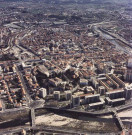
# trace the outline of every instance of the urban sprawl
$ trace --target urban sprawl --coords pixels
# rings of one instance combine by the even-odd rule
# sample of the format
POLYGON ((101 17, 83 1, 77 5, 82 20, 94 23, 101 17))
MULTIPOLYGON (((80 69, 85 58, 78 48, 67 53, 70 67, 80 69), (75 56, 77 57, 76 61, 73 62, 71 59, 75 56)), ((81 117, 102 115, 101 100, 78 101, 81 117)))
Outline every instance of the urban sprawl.
POLYGON ((132 109, 132 50, 132 10, 131 1, 126 2, 112 1, 88 1, 82 0, 82 4, 79 0, 71 2, 66 0, 62 1, 60 0, 56 1, 52 0, 46 1, 39 0, 38 2, 34 1, 0 1, 0 134, 11 134, 15 135, 20 134, 27 135, 38 134, 42 134, 46 135, 51 134, 75 134, 100 133, 101 135, 107 133, 128 135, 132 133, 132 109))

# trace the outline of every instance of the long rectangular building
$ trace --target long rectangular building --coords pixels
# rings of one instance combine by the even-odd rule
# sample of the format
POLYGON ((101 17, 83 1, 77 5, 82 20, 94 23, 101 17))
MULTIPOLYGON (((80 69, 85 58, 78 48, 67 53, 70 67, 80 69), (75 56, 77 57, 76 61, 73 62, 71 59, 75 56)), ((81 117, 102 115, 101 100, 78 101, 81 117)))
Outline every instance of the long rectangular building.
POLYGON ((125 94, 123 89, 119 90, 117 90, 109 92, 106 92, 106 97, 109 97, 111 99, 124 98, 125 95, 123 94, 125 94))

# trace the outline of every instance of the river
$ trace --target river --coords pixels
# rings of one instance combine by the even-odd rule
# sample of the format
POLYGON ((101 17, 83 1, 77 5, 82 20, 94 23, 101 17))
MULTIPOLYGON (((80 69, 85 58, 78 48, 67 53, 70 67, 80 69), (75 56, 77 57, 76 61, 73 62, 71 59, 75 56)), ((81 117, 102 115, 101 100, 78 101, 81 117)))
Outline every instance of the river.
POLYGON ((105 33, 99 29, 98 28, 95 24, 93 27, 93 30, 97 32, 98 34, 99 32, 99 35, 114 45, 115 45, 116 49, 119 51, 121 51, 128 54, 132 54, 132 49, 129 47, 128 46, 124 47, 119 44, 116 39, 111 36, 111 35, 105 33))

